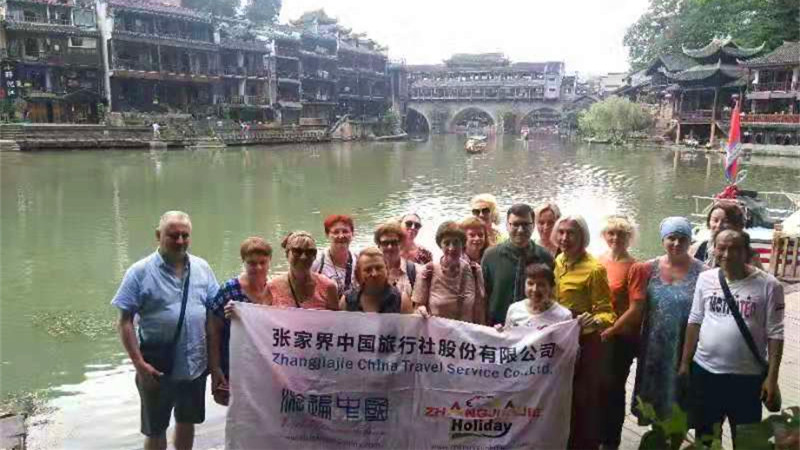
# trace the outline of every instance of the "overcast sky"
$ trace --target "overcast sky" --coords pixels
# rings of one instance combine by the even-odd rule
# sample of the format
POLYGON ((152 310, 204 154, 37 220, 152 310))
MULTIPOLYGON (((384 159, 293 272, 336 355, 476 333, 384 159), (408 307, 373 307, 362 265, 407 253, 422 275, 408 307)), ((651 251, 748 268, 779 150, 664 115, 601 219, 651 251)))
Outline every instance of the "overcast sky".
POLYGON ((567 72, 596 73, 628 71, 627 51, 622 43, 625 29, 647 9, 648 0, 375 0, 283 0, 282 22, 296 18, 305 11, 323 8, 330 15, 339 19, 341 24, 358 32, 365 32, 372 38, 389 48, 389 57, 395 59, 403 58, 410 64, 439 63, 453 53, 503 52, 513 61, 533 61, 556 60, 565 61, 567 72))

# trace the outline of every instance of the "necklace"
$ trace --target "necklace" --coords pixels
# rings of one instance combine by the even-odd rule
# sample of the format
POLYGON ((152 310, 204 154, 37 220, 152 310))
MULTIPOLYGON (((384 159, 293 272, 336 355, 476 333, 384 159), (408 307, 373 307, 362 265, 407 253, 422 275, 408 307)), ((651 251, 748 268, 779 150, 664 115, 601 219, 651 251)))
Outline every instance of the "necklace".
POLYGON ((301 303, 301 302, 305 302, 309 298, 300 298, 297 294, 292 278, 291 271, 288 275, 288 281, 291 293, 296 305, 298 308, 302 308, 301 303))

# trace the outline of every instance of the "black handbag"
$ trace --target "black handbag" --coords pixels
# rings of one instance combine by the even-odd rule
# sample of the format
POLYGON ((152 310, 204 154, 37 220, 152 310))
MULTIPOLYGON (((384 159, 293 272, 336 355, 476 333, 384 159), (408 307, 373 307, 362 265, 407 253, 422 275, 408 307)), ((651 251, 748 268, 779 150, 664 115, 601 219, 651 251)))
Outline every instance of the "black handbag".
POLYGON ((187 271, 182 290, 182 301, 180 314, 176 329, 171 343, 149 343, 144 341, 141 336, 141 329, 139 330, 140 344, 140 351, 144 360, 149 364, 159 371, 163 373, 165 377, 171 375, 174 367, 176 347, 184 321, 188 297, 190 273, 190 267, 187 265, 187 271))
MULTIPOLYGON (((722 269, 719 269, 718 274, 721 287, 725 297, 725 301, 735 320, 738 328, 746 343, 750 351, 755 358, 762 370, 762 376, 766 378, 769 368, 768 364, 758 350, 749 329, 746 325, 725 279, 722 269)), ((782 400, 781 401, 780 389, 777 390, 774 400, 771 404, 764 403, 765 407, 771 412, 780 412, 782 400)))

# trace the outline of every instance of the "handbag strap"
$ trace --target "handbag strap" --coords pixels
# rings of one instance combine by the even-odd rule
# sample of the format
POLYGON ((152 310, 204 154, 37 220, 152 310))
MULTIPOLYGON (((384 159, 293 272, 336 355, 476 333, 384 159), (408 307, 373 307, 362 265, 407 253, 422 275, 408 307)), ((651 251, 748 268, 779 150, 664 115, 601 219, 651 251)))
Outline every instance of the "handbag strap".
MULTIPOLYGON (((188 299, 189 284, 190 278, 190 264, 187 262, 185 278, 182 289, 182 301, 180 315, 173 338, 169 345, 173 347, 177 346, 178 341, 185 317, 185 313, 188 299)), ((144 340, 142 336, 141 327, 138 327, 138 334, 140 343, 144 343, 144 340)))
POLYGON ((768 371, 768 364, 760 354, 758 351, 752 335, 749 330, 744 321, 727 283, 721 267, 718 272, 719 281, 724 294, 725 301, 749 349, 757 361, 764 371, 768 371))
POLYGON ((186 309, 188 300, 188 296, 190 277, 190 265, 187 261, 186 273, 182 291, 182 299, 181 310, 178 322, 173 339, 171 345, 176 346, 179 339, 182 328, 184 322, 186 309))

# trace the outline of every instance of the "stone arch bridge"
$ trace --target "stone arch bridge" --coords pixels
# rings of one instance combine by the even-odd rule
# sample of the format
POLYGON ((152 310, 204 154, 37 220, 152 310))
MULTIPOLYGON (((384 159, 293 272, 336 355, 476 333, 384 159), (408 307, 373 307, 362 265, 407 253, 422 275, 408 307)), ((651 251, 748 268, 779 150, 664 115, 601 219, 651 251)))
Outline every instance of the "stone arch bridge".
POLYGON ((467 117, 483 117, 490 121, 491 125, 497 126, 498 133, 512 127, 512 133, 518 133, 524 124, 532 127, 554 125, 558 123, 565 108, 565 102, 559 101, 511 101, 507 100, 489 101, 427 101, 411 100, 406 103, 404 114, 408 121, 415 120, 423 123, 431 133, 450 133, 458 131, 458 123, 467 117))

